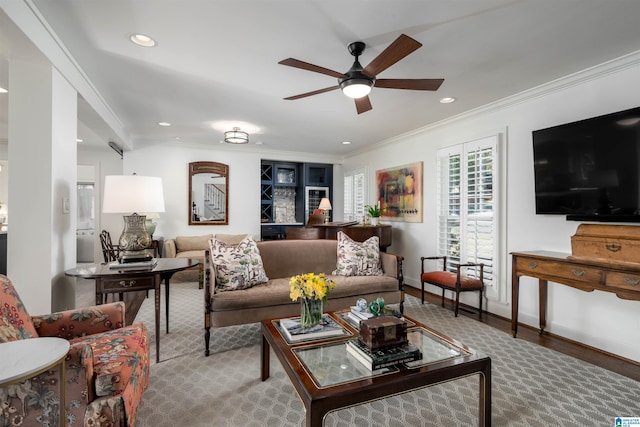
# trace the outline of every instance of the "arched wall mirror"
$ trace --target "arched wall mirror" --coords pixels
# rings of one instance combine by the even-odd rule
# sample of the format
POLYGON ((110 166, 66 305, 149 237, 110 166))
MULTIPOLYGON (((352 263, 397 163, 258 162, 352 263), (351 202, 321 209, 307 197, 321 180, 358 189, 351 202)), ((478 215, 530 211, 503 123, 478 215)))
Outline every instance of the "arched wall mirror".
POLYGON ((189 166, 189 225, 228 225, 228 165, 215 162, 191 162, 189 166))

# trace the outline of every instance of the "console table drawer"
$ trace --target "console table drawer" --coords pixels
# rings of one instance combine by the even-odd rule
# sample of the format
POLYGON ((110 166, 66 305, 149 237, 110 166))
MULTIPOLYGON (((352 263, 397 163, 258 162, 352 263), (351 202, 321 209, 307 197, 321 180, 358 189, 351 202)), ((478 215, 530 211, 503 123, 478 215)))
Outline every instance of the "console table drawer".
POLYGON ((632 290, 640 292, 640 275, 637 275, 620 272, 609 272, 606 277, 606 286, 614 288, 625 289, 632 290))
POLYGON ((543 260, 529 259, 518 258, 516 262, 518 271, 525 273, 535 273, 534 278, 537 275, 546 275, 594 284, 602 283, 603 279, 603 272, 601 269, 570 265, 557 262, 551 262, 543 260))
POLYGON ((102 279, 102 284, 103 292, 121 292, 143 290, 150 289, 154 289, 153 277, 121 277, 116 279, 102 279))

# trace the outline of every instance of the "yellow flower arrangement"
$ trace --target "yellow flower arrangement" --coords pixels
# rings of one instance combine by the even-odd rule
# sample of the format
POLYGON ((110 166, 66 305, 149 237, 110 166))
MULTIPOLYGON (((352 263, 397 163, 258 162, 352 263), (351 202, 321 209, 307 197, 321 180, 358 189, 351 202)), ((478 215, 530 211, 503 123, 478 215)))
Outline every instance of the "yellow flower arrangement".
POLYGON ((336 286, 335 282, 326 279, 325 274, 323 273, 317 275, 313 273, 308 273, 290 277, 290 298, 295 301, 301 298, 306 299, 313 299, 326 301, 331 290, 336 286))

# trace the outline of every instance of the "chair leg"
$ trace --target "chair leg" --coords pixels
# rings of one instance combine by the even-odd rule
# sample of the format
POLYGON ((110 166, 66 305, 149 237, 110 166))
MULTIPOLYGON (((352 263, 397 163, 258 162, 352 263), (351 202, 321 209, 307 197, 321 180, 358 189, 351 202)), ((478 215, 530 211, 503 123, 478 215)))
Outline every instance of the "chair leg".
POLYGON ((443 308, 445 305, 445 290, 443 287, 442 292, 442 302, 441 304, 443 308))
POLYGON ((424 304, 424 282, 422 282, 421 287, 421 303, 424 304))
POLYGON ((454 312, 454 317, 458 317, 459 305, 459 300, 460 292, 456 292, 456 296, 454 312))
POLYGON ((479 318, 481 318, 482 312, 482 294, 483 294, 482 290, 480 290, 479 295, 479 318))

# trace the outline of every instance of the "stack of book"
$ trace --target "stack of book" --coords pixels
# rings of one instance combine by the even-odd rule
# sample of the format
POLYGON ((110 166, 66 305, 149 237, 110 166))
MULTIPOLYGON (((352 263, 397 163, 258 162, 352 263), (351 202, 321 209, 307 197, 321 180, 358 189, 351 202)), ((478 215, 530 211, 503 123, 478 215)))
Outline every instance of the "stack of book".
POLYGON ((322 320, 320 324, 307 328, 302 328, 299 317, 282 319, 280 321, 280 325, 283 332, 287 339, 292 343, 300 341, 342 336, 346 334, 345 330, 327 314, 323 314, 322 320))
POLYGON ((350 308, 350 312, 348 313, 348 317, 357 325, 358 325, 360 321, 368 319, 374 317, 374 314, 367 310, 368 311, 363 311, 359 310, 356 306, 351 306, 350 308))
POLYGON ((346 346, 347 352, 366 367, 371 370, 375 370, 404 363, 410 362, 422 359, 422 353, 418 348, 411 344, 400 345, 372 351, 364 344, 357 339, 347 341, 346 346))

